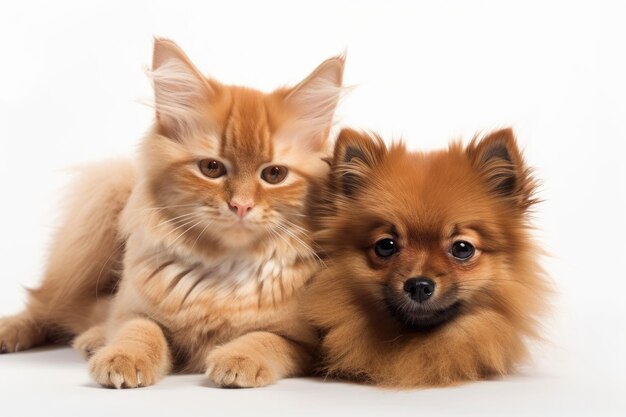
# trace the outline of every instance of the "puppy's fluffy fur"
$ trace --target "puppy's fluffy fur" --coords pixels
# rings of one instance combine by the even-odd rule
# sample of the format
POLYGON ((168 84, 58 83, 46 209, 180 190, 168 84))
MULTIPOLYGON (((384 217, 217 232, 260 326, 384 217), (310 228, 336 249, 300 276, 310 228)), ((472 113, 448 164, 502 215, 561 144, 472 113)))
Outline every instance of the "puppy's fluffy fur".
POLYGON ((529 210, 536 201, 534 195, 536 184, 519 151, 512 130, 504 129, 474 140, 466 147, 454 142, 447 150, 428 153, 411 153, 399 144, 386 148, 381 139, 350 130, 342 131, 336 145, 331 174, 325 190, 312 206, 318 222, 316 238, 326 254, 327 267, 315 280, 303 299, 304 310, 322 336, 320 349, 324 373, 395 387, 440 386, 509 373, 526 356, 525 338, 537 336, 537 317, 542 312, 549 286, 538 263, 538 249, 530 237, 529 210), (418 298, 409 282, 411 278, 432 283, 422 300, 418 298))

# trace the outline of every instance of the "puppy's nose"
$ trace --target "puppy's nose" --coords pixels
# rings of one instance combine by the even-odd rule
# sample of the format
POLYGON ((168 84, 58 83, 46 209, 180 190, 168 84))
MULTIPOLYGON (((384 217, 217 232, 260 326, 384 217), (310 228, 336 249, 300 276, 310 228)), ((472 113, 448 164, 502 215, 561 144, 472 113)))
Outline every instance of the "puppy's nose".
POLYGON ((435 291, 435 283, 431 279, 421 276, 408 279, 404 284, 404 291, 407 292, 412 299, 417 302, 422 303, 429 299, 435 291))

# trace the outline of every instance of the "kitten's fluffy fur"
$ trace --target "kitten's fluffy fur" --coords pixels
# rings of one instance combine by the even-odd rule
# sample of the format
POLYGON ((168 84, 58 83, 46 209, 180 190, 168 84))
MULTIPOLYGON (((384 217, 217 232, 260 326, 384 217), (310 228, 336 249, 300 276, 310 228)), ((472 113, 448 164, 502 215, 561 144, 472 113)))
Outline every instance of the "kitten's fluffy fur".
POLYGON ((538 251, 530 237, 529 210, 534 203, 535 183, 519 151, 511 130, 506 129, 475 139, 466 148, 455 142, 448 150, 426 153, 411 153, 398 143, 387 149, 380 139, 350 130, 343 130, 336 145, 331 174, 324 195, 315 203, 314 212, 319 219, 317 239, 327 255, 327 266, 314 281, 303 298, 307 315, 322 335, 320 351, 323 373, 368 381, 374 384, 397 387, 440 386, 509 373, 526 353, 524 338, 536 335, 538 314, 542 311, 548 286, 538 262, 538 251), (435 285, 432 296, 421 303, 413 300, 406 282, 412 277, 432 280, 435 285), (450 253, 454 241, 470 242, 476 249, 474 256, 465 261, 457 259, 450 253), (387 257, 378 256, 389 248, 389 243, 376 253, 376 242, 388 238, 393 240, 398 251, 387 257))
POLYGON ((3 352, 24 350, 52 340, 78 335, 73 345, 89 357, 90 374, 103 386, 132 387, 150 385, 172 369, 206 373, 218 386, 262 386, 286 376, 301 374, 308 368, 311 354, 306 344, 314 340, 296 316, 295 295, 318 267, 315 253, 311 250, 304 204, 311 185, 329 170, 322 158, 327 152, 327 138, 342 85, 343 57, 327 59, 306 79, 293 88, 282 88, 268 94, 247 88, 224 85, 202 75, 172 41, 156 39, 151 73, 155 92, 156 122, 142 144, 139 163, 111 161, 88 168, 82 175, 69 200, 66 220, 56 236, 43 282, 31 295, 27 308, 22 314, 0 320, 0 343, 3 352), (286 180, 275 185, 262 181, 262 170, 271 165, 288 167, 286 180), (205 176, 198 164, 204 159, 222 162, 227 174, 216 179, 205 176))

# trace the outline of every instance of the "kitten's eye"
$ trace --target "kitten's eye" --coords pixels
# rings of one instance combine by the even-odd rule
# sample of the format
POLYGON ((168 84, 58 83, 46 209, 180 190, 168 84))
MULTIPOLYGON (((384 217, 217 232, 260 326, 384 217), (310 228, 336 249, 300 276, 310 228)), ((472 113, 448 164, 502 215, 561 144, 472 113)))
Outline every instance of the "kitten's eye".
POLYGON ((475 249, 473 245, 466 241, 459 240, 453 243, 450 249, 450 254, 455 258, 459 260, 467 260, 471 258, 475 253, 475 249))
POLYGON ((282 182, 286 178, 288 171, 287 167, 281 166, 269 166, 262 170, 261 175, 263 180, 270 184, 278 184, 282 182))
POLYGON ((378 240, 375 244, 374 250, 377 256, 384 258, 390 257, 398 251, 398 248, 396 243, 393 239, 389 238, 383 238, 385 239, 378 240))
POLYGON ((205 159, 198 162, 199 168, 204 175, 210 178, 218 178, 226 174, 226 168, 223 163, 216 160, 209 159, 205 159))

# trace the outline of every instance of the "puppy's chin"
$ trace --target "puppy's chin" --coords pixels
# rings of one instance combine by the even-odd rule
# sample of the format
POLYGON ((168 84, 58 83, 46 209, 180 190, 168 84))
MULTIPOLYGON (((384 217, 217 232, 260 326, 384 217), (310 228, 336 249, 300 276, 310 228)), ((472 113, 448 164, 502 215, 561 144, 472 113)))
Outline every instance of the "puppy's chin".
POLYGON ((415 331, 428 331, 439 327, 453 320, 460 313, 461 307, 461 302, 457 300, 445 305, 429 304, 420 304, 405 296, 392 293, 390 290, 385 290, 385 301, 387 308, 392 316, 403 325, 404 328, 415 331))

